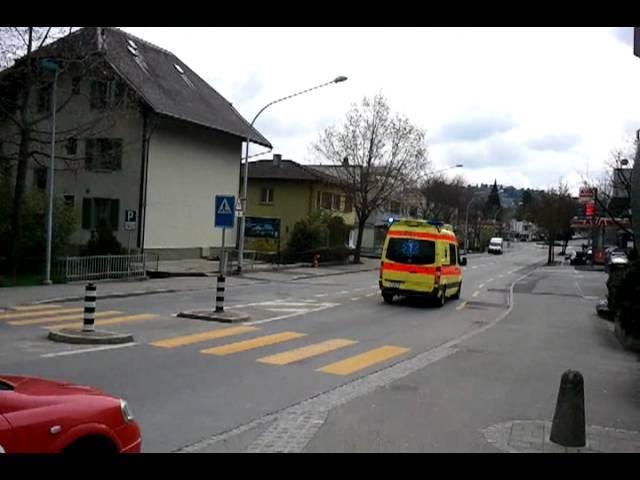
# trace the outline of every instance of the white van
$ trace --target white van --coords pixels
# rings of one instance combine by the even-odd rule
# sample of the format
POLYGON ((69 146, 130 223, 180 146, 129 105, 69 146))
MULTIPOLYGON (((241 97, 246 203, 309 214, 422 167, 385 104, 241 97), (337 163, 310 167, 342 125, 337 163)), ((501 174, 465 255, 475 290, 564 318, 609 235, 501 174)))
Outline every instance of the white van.
POLYGON ((488 249, 488 253, 498 254, 502 254, 503 252, 504 241, 503 238, 499 237, 494 237, 490 239, 488 249))

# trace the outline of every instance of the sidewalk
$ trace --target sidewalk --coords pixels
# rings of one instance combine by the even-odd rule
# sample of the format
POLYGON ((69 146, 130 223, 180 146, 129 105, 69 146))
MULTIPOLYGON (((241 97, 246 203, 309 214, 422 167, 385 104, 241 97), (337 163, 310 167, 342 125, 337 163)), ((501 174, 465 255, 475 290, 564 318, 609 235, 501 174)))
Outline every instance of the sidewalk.
POLYGON ((611 324, 596 317, 595 310, 596 298, 604 295, 606 274, 598 272, 577 272, 569 266, 541 267, 516 286, 514 308, 508 316, 491 328, 456 345, 431 364, 372 392, 333 409, 306 448, 307 452, 529 452, 566 451, 548 440, 561 374, 569 368, 581 371, 585 381, 585 405, 588 442, 584 452, 640 451, 640 410, 638 406, 640 379, 637 356, 622 349, 613 335, 611 324))
MULTIPOLYGON (((125 281, 97 281, 98 298, 125 297, 210 289, 215 289, 215 274, 202 276, 187 276, 125 281)), ((374 270, 378 268, 380 261, 372 259, 362 259, 363 264, 357 265, 349 264, 332 266, 304 267, 293 265, 289 268, 274 269, 269 263, 268 268, 258 268, 250 270, 239 276, 231 275, 227 276, 227 286, 238 286, 251 284, 257 281, 293 281, 304 279, 374 270)), ((77 282, 70 284, 62 284, 20 287, 12 287, 0 288, 0 310, 20 304, 37 303, 50 303, 70 301, 81 301, 84 297, 85 282, 77 282)), ((192 260, 164 262, 176 271, 189 272, 197 272, 214 264, 217 269, 217 262, 192 260)))

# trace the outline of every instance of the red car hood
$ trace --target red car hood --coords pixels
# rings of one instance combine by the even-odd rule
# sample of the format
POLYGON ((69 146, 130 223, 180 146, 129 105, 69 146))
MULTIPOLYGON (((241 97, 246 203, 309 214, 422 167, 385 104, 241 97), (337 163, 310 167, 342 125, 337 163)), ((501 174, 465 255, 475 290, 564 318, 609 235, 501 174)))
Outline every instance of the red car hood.
POLYGON ((79 385, 67 382, 63 382, 43 379, 39 378, 22 376, 10 376, 0 375, 0 381, 4 382, 11 385, 15 392, 28 395, 43 396, 72 395, 84 394, 87 395, 97 395, 106 396, 106 394, 95 388, 88 386, 79 385))

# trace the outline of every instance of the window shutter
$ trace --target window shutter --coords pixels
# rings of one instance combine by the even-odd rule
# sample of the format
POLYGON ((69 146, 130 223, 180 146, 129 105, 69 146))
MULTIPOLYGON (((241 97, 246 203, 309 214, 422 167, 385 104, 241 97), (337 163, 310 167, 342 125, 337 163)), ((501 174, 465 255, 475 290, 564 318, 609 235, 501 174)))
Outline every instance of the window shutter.
POLYGON ((83 198, 82 207, 82 228, 86 230, 91 229, 91 204, 92 206, 91 198, 83 198))
POLYGON ((95 139, 86 139, 85 146, 85 167, 89 170, 91 170, 93 166, 93 162, 95 155, 95 147, 96 143, 95 139))
POLYGON ((119 199, 112 199, 110 207, 110 223, 112 231, 118 231, 119 227, 119 199))

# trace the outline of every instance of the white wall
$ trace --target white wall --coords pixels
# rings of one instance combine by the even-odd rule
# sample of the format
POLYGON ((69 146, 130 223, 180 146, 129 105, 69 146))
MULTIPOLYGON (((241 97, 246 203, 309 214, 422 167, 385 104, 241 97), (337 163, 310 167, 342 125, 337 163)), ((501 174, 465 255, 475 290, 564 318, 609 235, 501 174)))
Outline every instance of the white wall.
MULTIPOLYGON (((221 246, 222 230, 213 228, 214 210, 214 197, 221 194, 238 195, 241 152, 241 139, 200 127, 165 118, 161 120, 151 136, 149 156, 148 187, 146 213, 145 248, 185 248, 221 246)), ((235 246, 235 229, 227 229, 225 241, 226 246, 235 246)))

